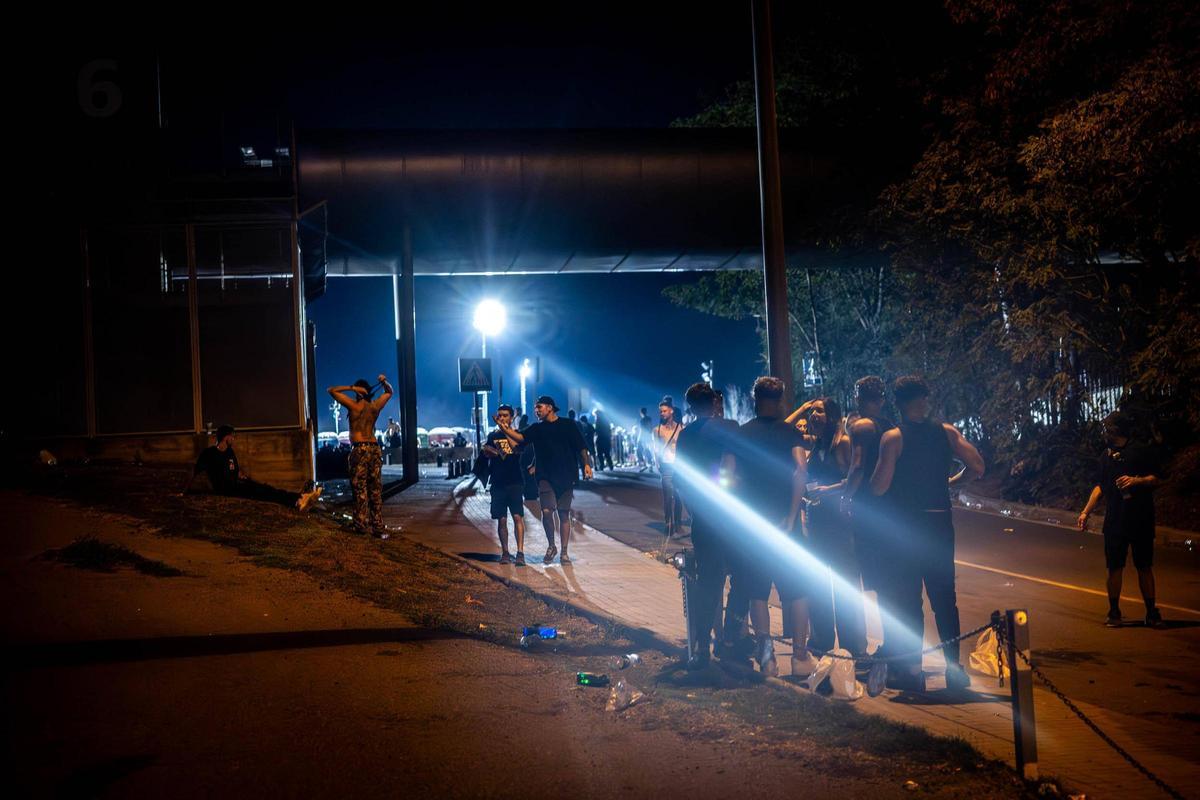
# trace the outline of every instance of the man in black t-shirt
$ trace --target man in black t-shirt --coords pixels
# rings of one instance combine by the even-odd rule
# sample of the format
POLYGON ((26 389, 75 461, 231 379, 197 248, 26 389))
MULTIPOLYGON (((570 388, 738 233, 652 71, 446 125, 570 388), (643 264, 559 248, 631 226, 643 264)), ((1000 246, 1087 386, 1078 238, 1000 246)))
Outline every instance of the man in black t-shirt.
POLYGON ((503 427, 511 427, 514 413, 511 405, 503 404, 498 407, 494 420, 501 429, 491 431, 482 449, 483 456, 489 460, 489 490, 491 498, 491 518, 496 520, 498 537, 502 548, 500 564, 509 564, 513 559, 508 548, 507 518, 511 513, 517 549, 515 564, 522 567, 526 564, 523 550, 524 534, 524 507, 523 503, 524 471, 521 466, 522 446, 513 442, 502 432, 503 427))
MULTIPOLYGON (((678 433, 674 464, 679 468, 674 485, 692 517, 691 534, 697 570, 697 612, 689 614, 689 622, 695 627, 689 640, 696 643, 697 651, 689 654, 688 666, 693 669, 703 667, 711 656, 711 630, 718 624, 724 582, 728 571, 724 538, 730 535, 724 509, 719 500, 723 483, 722 467, 726 454, 732 451, 738 428, 736 422, 716 417, 715 392, 709 384, 701 382, 689 387, 684 398, 696 420, 678 433)), ((737 616, 739 630, 745 616, 744 610, 737 616)))
POLYGON ((205 473, 214 492, 221 495, 276 503, 292 507, 301 512, 308 511, 321 494, 321 487, 316 487, 311 491, 303 493, 290 492, 250 480, 241 470, 233 445, 235 430, 231 425, 221 425, 216 432, 216 444, 205 449, 198 458, 188 483, 188 488, 199 473, 205 473))
POLYGON ((1131 439, 1134 426, 1132 418, 1121 412, 1115 412, 1104 420, 1104 433, 1109 446, 1101 457, 1095 486, 1077 521, 1080 530, 1085 530, 1088 518, 1102 496, 1107 500, 1103 529, 1106 565, 1108 570, 1107 587, 1109 610, 1105 625, 1118 628, 1122 623, 1119 601, 1127 555, 1131 550, 1146 611, 1145 623, 1148 627, 1161 628, 1164 622, 1156 606, 1154 573, 1152 569, 1155 528, 1154 491, 1162 482, 1163 460, 1160 448, 1136 444, 1131 439))
POLYGON ((568 552, 570 533, 570 508, 580 460, 584 463, 584 478, 590 480, 593 474, 590 457, 576 421, 557 416, 558 407, 552 397, 540 396, 535 405, 535 413, 540 421, 523 431, 517 431, 509 425, 500 425, 500 431, 513 443, 533 445, 535 449, 534 465, 543 525, 549 543, 543 563, 550 563, 559 552, 555 544, 554 534, 556 515, 562 548, 560 562, 566 565, 571 562, 568 552))
MULTIPOLYGON (((797 524, 805 490, 807 463, 801 435, 793 426, 783 421, 783 380, 768 376, 757 379, 752 390, 757 416, 740 427, 732 452, 726 458, 726 468, 734 477, 737 497, 767 523, 795 538, 803 536, 797 524)), ((756 656, 763 674, 778 675, 778 669, 770 636, 770 619, 767 603, 773 582, 784 604, 790 608, 793 631, 806 632, 808 618, 807 599, 809 580, 804 576, 808 566, 779 558, 769 545, 747 538, 746 545, 728 552, 735 573, 750 599, 750 616, 756 640, 756 656)), ((804 633, 796 636, 795 653, 803 653, 804 633)))

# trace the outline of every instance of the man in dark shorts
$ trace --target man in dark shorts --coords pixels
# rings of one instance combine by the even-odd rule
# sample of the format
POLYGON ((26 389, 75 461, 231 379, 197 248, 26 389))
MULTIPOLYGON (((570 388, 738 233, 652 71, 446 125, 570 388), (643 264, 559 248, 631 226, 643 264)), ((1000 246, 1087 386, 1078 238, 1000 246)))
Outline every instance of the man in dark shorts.
POLYGON ((584 478, 590 480, 593 474, 590 458, 578 426, 575 421, 557 416, 558 407, 551 396, 540 396, 536 402, 535 409, 539 422, 522 431, 517 431, 510 426, 500 425, 500 431, 511 441, 517 444, 534 446, 536 455, 534 465, 543 525, 549 544, 542 563, 550 563, 559 552, 555 544, 555 518, 557 517, 561 550, 560 562, 565 565, 571 563, 568 551, 570 532, 570 509, 580 461, 584 464, 584 478))
MULTIPOLYGON (((783 421, 785 413, 782 403, 785 386, 780 378, 765 376, 757 379, 753 387, 756 417, 740 427, 731 453, 727 455, 725 469, 734 476, 736 494, 743 503, 764 520, 795 539, 803 537, 797 524, 805 490, 807 464, 802 438, 796 428, 783 421)), ((790 609, 795 638, 794 647, 797 654, 803 652, 808 621, 806 566, 778 558, 768 546, 743 536, 746 541, 728 551, 737 580, 750 599, 750 616, 756 641, 755 654, 762 672, 770 676, 779 674, 770 629, 768 601, 773 582, 786 608, 790 609)))
MULTIPOLYGON (((890 526, 879 544, 888 572, 879 591, 887 655, 905 657, 886 681, 889 687, 910 691, 918 688, 924 630, 922 586, 928 595, 940 640, 947 643, 960 635, 960 620, 955 588, 955 535, 948 487, 959 480, 979 478, 984 472, 983 458, 953 425, 930 419, 930 388, 918 376, 905 376, 895 380, 893 395, 902 423, 882 436, 878 461, 871 478, 871 490, 883 504, 890 526), (964 466, 951 478, 955 459, 964 466)), ((970 680, 961 665, 960 642, 944 645, 946 688, 959 689, 969 686, 970 680)))
POLYGON ((1106 564, 1108 570, 1107 587, 1109 609, 1105 624, 1110 627, 1121 627, 1122 619, 1119 602, 1127 556, 1131 550, 1146 611, 1145 622, 1148 627, 1161 628, 1164 622, 1156 605, 1155 579, 1152 568, 1155 527, 1154 490, 1162 483, 1163 459, 1158 447, 1137 444, 1132 441, 1135 421, 1125 413, 1115 412, 1104 420, 1104 433, 1109 446, 1101 457, 1096 484, 1077 522, 1079 529, 1085 530, 1088 518, 1102 496, 1107 500, 1103 527, 1106 564))
POLYGON ((513 419, 513 407, 502 403, 493 419, 501 429, 491 431, 481 451, 489 463, 489 489, 491 500, 491 518, 497 522, 497 532, 502 551, 500 563, 507 564, 514 561, 509 551, 507 519, 511 514, 516 542, 515 566, 526 566, 523 549, 524 537, 524 471, 521 465, 523 447, 514 443, 502 432, 502 428, 511 426, 513 419))
POLYGON ((695 420, 678 433, 674 463, 682 469, 677 473, 676 488, 692 517, 691 536, 698 574, 696 612, 688 616, 695 628, 690 640, 697 644, 697 651, 688 654, 688 666, 694 670, 708 663, 711 653, 711 632, 718 621, 727 569, 726 548, 723 538, 730 535, 723 510, 718 500, 722 483, 721 471, 725 455, 732 450, 738 427, 736 423, 716 416, 716 394, 709 384, 701 382, 690 386, 684 397, 695 420))
POLYGON ((308 511, 321 494, 320 486, 306 493, 290 492, 251 480, 242 472, 234 449, 235 429, 228 425, 222 425, 216 431, 216 444, 204 449, 195 464, 191 479, 202 473, 206 475, 214 492, 221 495, 275 503, 294 508, 301 512, 308 511))

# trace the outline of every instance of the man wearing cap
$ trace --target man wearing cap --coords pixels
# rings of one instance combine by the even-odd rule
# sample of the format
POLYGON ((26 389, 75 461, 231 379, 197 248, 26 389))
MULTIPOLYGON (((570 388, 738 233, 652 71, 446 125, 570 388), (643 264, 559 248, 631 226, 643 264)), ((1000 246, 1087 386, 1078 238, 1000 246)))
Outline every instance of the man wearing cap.
POLYGON ((1152 568, 1155 527, 1154 490, 1161 484, 1164 473, 1162 455, 1157 447, 1134 442, 1134 419, 1124 412, 1118 410, 1104 419, 1103 426, 1108 447, 1101 456, 1096 483, 1077 521, 1080 530, 1086 530, 1088 518, 1103 496, 1106 502, 1103 530, 1106 565, 1108 570, 1107 585, 1109 609, 1105 624, 1109 627, 1120 627, 1123 623, 1119 602, 1127 556, 1131 550, 1146 611, 1146 627, 1161 628, 1165 625, 1156 604, 1156 587, 1152 568))
POLYGON ((347 408, 350 425, 351 451, 349 458, 349 472, 355 507, 354 524, 358 532, 386 538, 382 514, 382 450, 375 436, 375 425, 380 413, 392 396, 393 391, 385 376, 380 374, 374 387, 364 379, 357 380, 353 385, 332 387, 327 391, 336 401, 347 408), (374 399, 373 390, 382 385, 383 394, 374 399))
POLYGON ((234 449, 235 429, 229 425, 222 425, 216 431, 216 444, 205 449, 196 461, 192 475, 193 479, 202 472, 206 474, 214 492, 221 495, 276 503, 292 507, 301 512, 308 511, 321 494, 321 487, 316 487, 311 491, 303 493, 290 492, 251 480, 242 472, 234 449))
POLYGON ((544 563, 550 563, 559 552, 555 545, 554 530, 557 515, 561 550, 561 563, 569 565, 570 510, 577 473, 578 465, 582 460, 585 480, 593 477, 590 455, 575 421, 557 416, 558 408, 553 398, 545 395, 537 399, 534 409, 539 422, 522 431, 515 430, 510 423, 497 422, 502 432, 513 442, 520 445, 533 445, 535 449, 534 465, 543 525, 548 541, 548 548, 544 557, 544 563))

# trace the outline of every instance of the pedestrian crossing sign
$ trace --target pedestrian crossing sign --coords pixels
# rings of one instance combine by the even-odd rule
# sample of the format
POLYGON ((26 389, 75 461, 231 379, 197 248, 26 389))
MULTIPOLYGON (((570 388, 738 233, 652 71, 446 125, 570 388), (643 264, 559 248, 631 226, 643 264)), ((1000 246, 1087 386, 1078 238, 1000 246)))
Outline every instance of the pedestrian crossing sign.
POLYGON ((463 358, 459 357, 460 392, 490 392, 492 388, 492 367, 490 358, 463 358))

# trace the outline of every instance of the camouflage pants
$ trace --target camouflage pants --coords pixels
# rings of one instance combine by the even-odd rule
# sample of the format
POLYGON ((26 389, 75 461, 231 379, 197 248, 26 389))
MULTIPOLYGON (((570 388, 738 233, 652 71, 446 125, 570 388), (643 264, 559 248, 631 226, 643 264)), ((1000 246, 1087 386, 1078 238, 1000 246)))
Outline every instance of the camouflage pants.
POLYGON ((348 460, 351 485, 354 503, 354 522, 357 529, 362 532, 383 532, 381 480, 382 452, 378 444, 354 445, 348 460))

